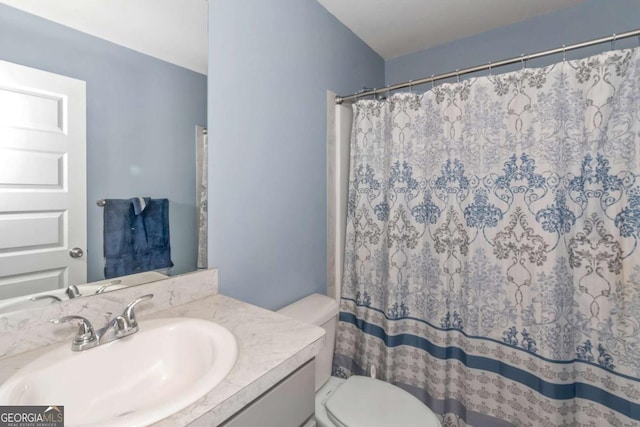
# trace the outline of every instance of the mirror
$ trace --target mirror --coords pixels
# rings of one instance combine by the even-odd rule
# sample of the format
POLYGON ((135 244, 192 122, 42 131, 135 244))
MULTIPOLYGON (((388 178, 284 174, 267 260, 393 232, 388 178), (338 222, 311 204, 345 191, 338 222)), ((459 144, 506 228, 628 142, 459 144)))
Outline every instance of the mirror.
POLYGON ((107 279, 90 283, 75 285, 70 285, 65 288, 51 290, 29 294, 6 298, 0 301, 0 314, 25 309, 30 309, 74 298, 94 295, 130 286, 162 280, 168 278, 168 275, 155 271, 151 271, 124 276, 112 279, 107 279))
MULTIPOLYGON (((206 260, 206 244, 199 242, 199 235, 207 235, 199 227, 199 217, 206 217, 206 201, 198 201, 207 173, 197 168, 196 152, 202 153, 206 138, 206 75, 155 58, 0 3, 0 60, 84 82, 86 90, 86 178, 66 174, 68 155, 53 155, 54 150, 38 148, 16 154, 14 147, 0 146, 0 165, 14 165, 17 171, 32 170, 38 177, 27 182, 53 186, 53 193, 86 179, 85 197, 86 219, 68 221, 66 211, 57 204, 49 206, 40 199, 33 203, 37 208, 18 210, 11 206, 12 199, 24 185, 0 173, 0 312, 12 311, 156 280, 196 270, 199 260, 206 260), (168 199, 170 245, 173 268, 154 271, 122 270, 123 277, 105 277, 103 209, 97 202, 103 199, 127 200, 138 198, 168 199), (66 255, 74 257, 87 268, 83 279, 73 278, 65 268, 42 267, 31 260, 16 262, 15 253, 35 255, 47 252, 53 248, 63 248, 66 255), (86 247, 75 247, 64 230, 66 225, 70 232, 86 233, 86 247), (16 267, 20 262, 32 269, 7 273, 5 266, 16 267), (16 225, 24 222, 29 218, 28 232, 17 231, 16 225)), ((60 134, 70 134, 73 123, 72 111, 66 110, 66 96, 40 96, 37 101, 28 90, 8 90, 0 84, 0 111, 13 111, 18 119, 41 117, 50 109, 61 112, 50 124, 60 134), (15 108, 16 94, 29 99, 15 108)), ((33 133, 39 141, 51 129, 35 127, 33 133)), ((31 196, 46 192, 36 185, 29 189, 31 196)))

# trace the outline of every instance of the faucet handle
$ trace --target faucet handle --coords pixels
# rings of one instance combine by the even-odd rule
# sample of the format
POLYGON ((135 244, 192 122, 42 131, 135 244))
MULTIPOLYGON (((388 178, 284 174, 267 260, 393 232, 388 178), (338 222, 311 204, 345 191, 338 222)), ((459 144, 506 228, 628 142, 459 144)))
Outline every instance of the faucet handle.
POLYGON ((39 296, 35 296, 28 299, 31 301, 37 301, 41 300, 50 299, 54 302, 58 302, 62 301, 62 299, 54 295, 37 295, 39 296))
POLYGON ((122 281, 119 279, 105 283, 94 293, 99 294, 105 292, 106 289, 111 286, 121 284, 122 281))
POLYGON ((58 324, 71 321, 78 320, 79 328, 72 342, 72 351, 82 351, 96 346, 98 342, 98 338, 93 327, 88 319, 81 316, 74 315, 70 315, 50 320, 51 323, 58 324))
POLYGON ((127 305, 122 315, 126 320, 130 329, 137 329, 138 325, 136 320, 134 308, 140 303, 144 301, 147 301, 152 299, 154 295, 152 294, 147 294, 138 298, 127 305))

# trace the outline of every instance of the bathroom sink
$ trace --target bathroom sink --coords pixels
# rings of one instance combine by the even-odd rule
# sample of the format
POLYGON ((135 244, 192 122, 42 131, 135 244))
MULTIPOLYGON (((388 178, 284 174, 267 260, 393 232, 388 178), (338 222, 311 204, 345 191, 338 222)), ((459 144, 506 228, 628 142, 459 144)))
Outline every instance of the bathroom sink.
POLYGON ((65 426, 144 426, 158 421, 192 404, 221 382, 233 367, 237 358, 237 343, 233 335, 225 328, 215 323, 199 319, 175 318, 139 322, 140 331, 132 335, 82 352, 72 352, 68 343, 47 353, 25 366, 0 386, 0 405, 65 405, 65 426))

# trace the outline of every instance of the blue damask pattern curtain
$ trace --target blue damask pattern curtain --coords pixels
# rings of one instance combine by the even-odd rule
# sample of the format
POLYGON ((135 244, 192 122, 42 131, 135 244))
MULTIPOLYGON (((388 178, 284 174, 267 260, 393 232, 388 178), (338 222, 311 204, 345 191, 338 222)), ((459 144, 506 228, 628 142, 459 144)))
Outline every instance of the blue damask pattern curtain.
POLYGON ((624 50, 533 69, 440 85, 422 95, 396 94, 386 101, 360 100, 354 107, 345 271, 333 375, 365 374, 375 365, 379 376, 410 391, 441 415, 445 425, 592 426, 637 425, 640 420, 640 196, 640 50, 624 50))

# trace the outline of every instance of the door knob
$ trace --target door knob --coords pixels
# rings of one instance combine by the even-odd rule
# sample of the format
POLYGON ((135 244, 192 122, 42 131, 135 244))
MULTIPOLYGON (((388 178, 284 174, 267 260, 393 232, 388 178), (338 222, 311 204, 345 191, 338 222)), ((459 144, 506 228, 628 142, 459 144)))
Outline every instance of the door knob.
POLYGON ((83 256, 83 251, 81 248, 75 247, 77 248, 73 248, 69 253, 72 258, 79 258, 83 256))

